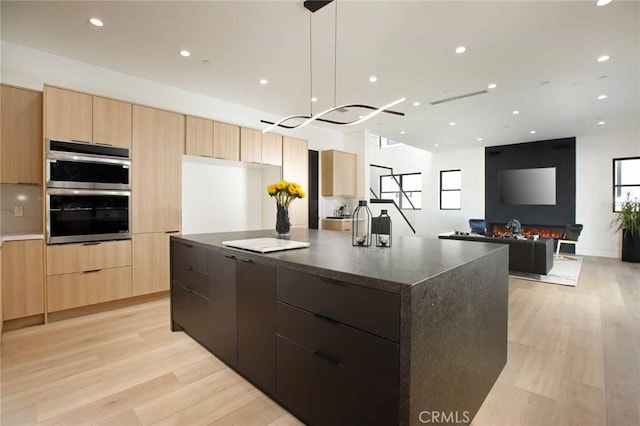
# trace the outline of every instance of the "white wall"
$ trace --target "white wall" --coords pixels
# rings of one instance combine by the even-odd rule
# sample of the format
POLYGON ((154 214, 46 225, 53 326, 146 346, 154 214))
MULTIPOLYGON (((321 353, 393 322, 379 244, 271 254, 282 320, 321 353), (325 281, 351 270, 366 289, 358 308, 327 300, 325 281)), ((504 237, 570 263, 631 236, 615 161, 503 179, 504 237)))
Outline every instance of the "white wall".
POLYGON ((592 136, 578 136, 576 146, 576 222, 583 224, 584 228, 576 248, 578 254, 609 257, 620 257, 621 243, 621 233, 613 231, 610 225, 615 216, 612 210, 612 188, 613 182, 612 159, 621 157, 640 156, 640 134, 636 132, 623 132, 592 136))
POLYGON ((258 168, 247 168, 230 166, 212 165, 205 159, 189 156, 183 156, 183 165, 182 194, 183 198, 182 221, 183 219, 182 233, 187 234, 209 232, 219 232, 262 229, 262 170, 258 168))
MULTIPOLYGON (((26 47, 2 40, 0 47, 1 57, 0 77, 2 82, 31 89, 42 90, 44 83, 59 86, 186 114, 208 118, 252 128, 262 128, 261 119, 278 119, 282 117, 233 103, 183 90, 163 84, 26 47)), ((308 140, 310 150, 336 149, 345 150, 344 137, 341 133, 321 127, 311 125, 299 130, 283 130, 278 133, 308 140)), ((203 232, 217 226, 211 218, 211 223, 205 223, 205 216, 197 218, 188 211, 183 221, 183 231, 203 232)), ((202 171, 203 165, 187 161, 183 165, 183 173, 189 176, 220 176, 226 169, 206 173, 202 171)), ((226 195, 230 203, 241 206, 247 194, 241 190, 226 195)), ((191 197, 207 196, 190 190, 182 197, 187 206, 197 205, 200 200, 191 197)), ((251 172, 246 172, 246 184, 257 184, 258 180, 250 178, 251 172)), ((260 190, 264 190, 261 179, 259 183, 260 190)), ((212 185, 223 181, 212 180, 212 185)), ((254 187, 246 190, 255 191, 254 187)), ((234 176, 239 177, 237 170, 234 176)), ((202 185, 197 188, 205 189, 202 185)), ((211 165, 207 167, 221 167, 211 165)))
POLYGON ((423 214, 416 219, 420 235, 436 238, 438 234, 451 231, 455 229, 467 231, 469 227, 468 218, 484 218, 484 147, 472 149, 432 154, 431 163, 423 178, 423 214), (441 170, 460 169, 462 177, 461 210, 439 210, 439 174, 441 170))

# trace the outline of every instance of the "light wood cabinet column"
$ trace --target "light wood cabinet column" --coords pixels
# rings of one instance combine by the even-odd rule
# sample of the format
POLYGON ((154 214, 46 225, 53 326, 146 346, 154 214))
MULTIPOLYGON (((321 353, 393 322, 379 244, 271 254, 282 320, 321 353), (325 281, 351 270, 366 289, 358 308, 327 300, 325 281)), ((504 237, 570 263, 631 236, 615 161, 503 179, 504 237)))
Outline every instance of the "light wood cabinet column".
POLYGON ((133 111, 132 172, 132 233, 179 231, 181 227, 181 175, 185 128, 185 116, 152 108, 135 105, 133 111))
POLYGON ((42 134, 42 93, 3 85, 0 88, 1 107, 1 175, 0 182, 18 184, 16 183, 42 184, 43 141, 42 134))
POLYGON ((282 166, 282 136, 273 134, 265 133, 267 134, 262 134, 262 164, 268 164, 278 166, 282 166))
MULTIPOLYGON (((304 140, 288 137, 283 137, 282 175, 284 180, 295 182, 299 183, 308 194, 308 142, 304 140)), ((293 227, 308 228, 308 196, 303 199, 298 199, 292 202, 290 209, 290 220, 293 227)))

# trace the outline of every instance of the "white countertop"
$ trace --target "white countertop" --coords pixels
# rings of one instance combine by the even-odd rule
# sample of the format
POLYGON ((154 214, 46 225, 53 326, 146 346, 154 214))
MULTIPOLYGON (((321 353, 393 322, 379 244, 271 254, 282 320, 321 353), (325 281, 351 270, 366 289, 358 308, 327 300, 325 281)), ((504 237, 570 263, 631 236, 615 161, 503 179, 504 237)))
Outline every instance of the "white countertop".
POLYGON ((0 248, 2 243, 8 241, 32 240, 43 239, 44 237, 43 233, 38 234, 24 233, 5 233, 0 236, 0 248))

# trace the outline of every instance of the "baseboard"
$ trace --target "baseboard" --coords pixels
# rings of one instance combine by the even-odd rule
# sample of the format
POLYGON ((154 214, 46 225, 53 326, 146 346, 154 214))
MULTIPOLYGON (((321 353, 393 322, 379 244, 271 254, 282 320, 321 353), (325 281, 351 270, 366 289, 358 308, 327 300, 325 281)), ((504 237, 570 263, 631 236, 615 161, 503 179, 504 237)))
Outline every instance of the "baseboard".
POLYGON ((48 313, 48 323, 64 320, 77 317, 116 309, 128 306, 142 303, 167 297, 169 294, 169 290, 156 293, 117 300, 93 305, 70 309, 62 311, 48 313))

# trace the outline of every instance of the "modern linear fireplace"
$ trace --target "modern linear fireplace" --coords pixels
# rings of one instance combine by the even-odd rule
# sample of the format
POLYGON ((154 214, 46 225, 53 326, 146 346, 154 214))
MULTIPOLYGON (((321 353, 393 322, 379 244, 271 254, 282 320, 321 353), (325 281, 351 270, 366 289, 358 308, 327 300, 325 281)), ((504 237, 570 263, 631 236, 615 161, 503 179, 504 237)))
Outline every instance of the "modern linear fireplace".
MULTIPOLYGON (((542 238, 552 238, 556 240, 563 237, 565 228, 564 226, 550 225, 522 225, 522 230, 521 235, 528 236, 537 235, 542 238)), ((506 224, 502 223, 491 223, 489 229, 492 235, 503 236, 511 236, 512 232, 506 228, 506 224)))

